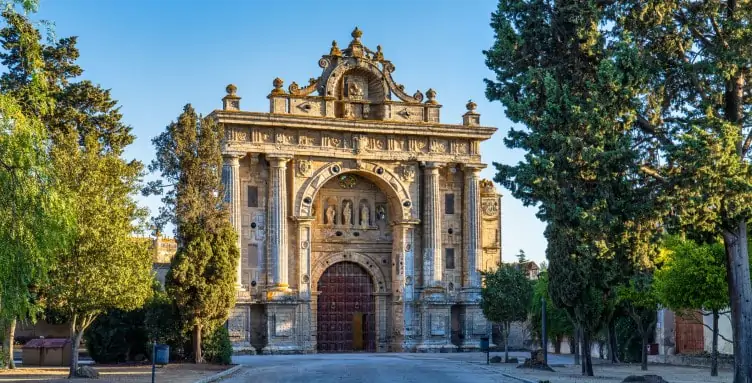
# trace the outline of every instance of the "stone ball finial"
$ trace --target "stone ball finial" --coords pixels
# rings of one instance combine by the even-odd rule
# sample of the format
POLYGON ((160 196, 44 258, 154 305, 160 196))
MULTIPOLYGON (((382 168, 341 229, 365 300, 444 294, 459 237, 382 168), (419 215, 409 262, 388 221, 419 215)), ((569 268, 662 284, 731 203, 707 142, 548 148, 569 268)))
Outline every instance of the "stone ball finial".
POLYGON ((477 109, 477 104, 471 100, 470 99, 466 105, 467 110, 470 112, 475 112, 476 107, 477 109))
POLYGON ((226 93, 231 96, 235 96, 236 95, 237 87, 233 84, 228 84, 226 88, 226 93))
POLYGON ((354 30, 352 31, 351 36, 356 40, 362 37, 363 32, 356 26, 354 30))
POLYGON ((431 88, 429 88, 426 92, 427 99, 426 103, 433 104, 434 104, 437 102, 435 98, 436 98, 436 91, 431 88))
POLYGON ((278 77, 273 80, 273 84, 274 88, 272 91, 272 94, 284 94, 284 90, 282 88, 284 84, 284 81, 280 78, 278 77))

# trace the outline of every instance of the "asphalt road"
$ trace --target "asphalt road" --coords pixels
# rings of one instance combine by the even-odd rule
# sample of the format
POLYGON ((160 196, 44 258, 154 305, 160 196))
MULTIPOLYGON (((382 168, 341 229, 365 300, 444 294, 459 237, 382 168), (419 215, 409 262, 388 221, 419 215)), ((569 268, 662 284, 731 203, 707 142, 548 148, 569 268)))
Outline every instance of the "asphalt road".
POLYGON ((427 383, 479 383, 500 382, 519 383, 515 380, 507 378, 480 365, 444 357, 443 354, 317 354, 307 355, 237 356, 233 361, 244 366, 242 370, 222 382, 227 383, 253 382, 258 383, 321 383, 325 382, 348 383, 381 383, 404 382, 427 383))

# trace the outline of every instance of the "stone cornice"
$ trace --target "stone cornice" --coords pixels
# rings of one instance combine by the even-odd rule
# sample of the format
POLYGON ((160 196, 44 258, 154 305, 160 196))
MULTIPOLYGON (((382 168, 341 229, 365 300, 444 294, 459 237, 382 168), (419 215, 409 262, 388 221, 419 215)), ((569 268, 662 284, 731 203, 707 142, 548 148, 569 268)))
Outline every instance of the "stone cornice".
POLYGON ((483 126, 470 126, 434 123, 406 122, 400 122, 377 120, 351 120, 336 118, 309 116, 286 115, 267 113, 235 111, 231 112, 216 110, 209 115, 224 124, 249 125, 263 127, 277 127, 346 132, 389 134, 436 137, 459 138, 482 140, 488 140, 498 128, 483 126))

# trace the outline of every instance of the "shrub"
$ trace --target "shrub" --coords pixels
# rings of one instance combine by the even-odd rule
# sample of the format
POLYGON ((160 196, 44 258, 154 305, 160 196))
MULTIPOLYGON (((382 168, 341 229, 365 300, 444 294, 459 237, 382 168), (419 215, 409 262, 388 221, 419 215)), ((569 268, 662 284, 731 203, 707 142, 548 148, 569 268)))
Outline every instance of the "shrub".
POLYGON ((144 319, 144 310, 140 309, 128 312, 122 310, 114 309, 98 317, 84 334, 87 348, 92 359, 98 363, 116 363, 136 360, 137 355, 145 355, 147 347, 147 338, 145 329, 143 325, 144 319))
POLYGON ((217 326, 210 336, 204 339, 202 346, 203 355, 207 362, 226 365, 231 363, 232 353, 233 352, 227 328, 223 326, 217 326))

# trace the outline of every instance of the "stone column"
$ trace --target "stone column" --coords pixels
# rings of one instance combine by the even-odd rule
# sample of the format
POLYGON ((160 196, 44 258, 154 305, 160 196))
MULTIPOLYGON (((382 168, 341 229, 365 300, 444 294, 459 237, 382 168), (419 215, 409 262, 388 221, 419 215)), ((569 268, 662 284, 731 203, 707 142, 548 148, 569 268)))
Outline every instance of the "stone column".
POLYGON ((391 322, 387 331, 391 336, 390 352, 404 352, 410 350, 415 344, 414 335, 417 331, 413 328, 414 308, 414 291, 416 278, 414 272, 413 231, 419 220, 407 220, 394 223, 393 228, 392 283, 391 322))
POLYGON ((269 286, 278 290, 285 290, 289 289, 288 276, 288 241, 287 208, 287 185, 286 164, 292 157, 288 155, 271 154, 266 156, 270 164, 269 180, 268 187, 269 191, 267 228, 268 232, 267 239, 269 251, 269 277, 268 282, 269 286))
POLYGON ((237 276, 236 286, 241 287, 242 277, 242 253, 241 210, 240 170, 239 160, 244 155, 236 153, 230 153, 223 156, 222 180, 225 194, 224 201, 228 206, 230 220, 237 234, 237 244, 239 255, 236 268, 237 276))
POLYGON ((424 166, 424 197, 423 228, 424 245, 423 252, 423 288, 437 287, 441 286, 443 270, 442 247, 442 236, 441 229, 442 215, 439 180, 440 180, 439 169, 443 164, 434 162, 426 162, 424 166))
POLYGON ((479 270, 481 267, 481 259, 482 253, 480 239, 481 222, 480 221, 480 204, 479 173, 486 165, 465 165, 463 168, 464 173, 463 214, 464 212, 463 229, 463 246, 465 250, 463 261, 463 287, 468 288, 481 288, 481 277, 479 270))

